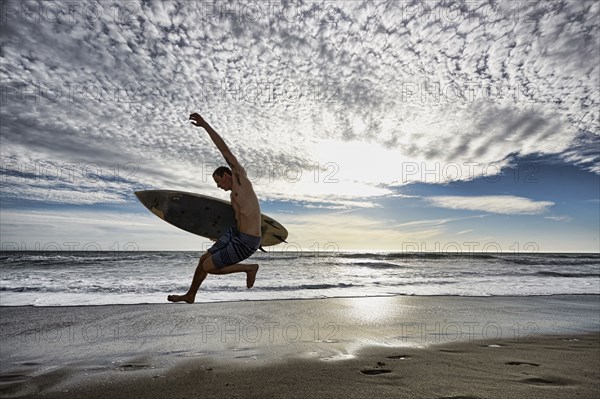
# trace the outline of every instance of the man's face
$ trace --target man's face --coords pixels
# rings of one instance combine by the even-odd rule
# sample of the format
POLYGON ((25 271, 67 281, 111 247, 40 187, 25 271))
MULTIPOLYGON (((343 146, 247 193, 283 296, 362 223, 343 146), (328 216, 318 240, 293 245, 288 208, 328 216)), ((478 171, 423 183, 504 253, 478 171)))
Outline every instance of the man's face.
POLYGON ((227 174, 229 173, 224 173, 222 177, 217 175, 213 175, 213 178, 218 187, 226 191, 227 191, 231 190, 232 184, 232 180, 231 175, 227 174))

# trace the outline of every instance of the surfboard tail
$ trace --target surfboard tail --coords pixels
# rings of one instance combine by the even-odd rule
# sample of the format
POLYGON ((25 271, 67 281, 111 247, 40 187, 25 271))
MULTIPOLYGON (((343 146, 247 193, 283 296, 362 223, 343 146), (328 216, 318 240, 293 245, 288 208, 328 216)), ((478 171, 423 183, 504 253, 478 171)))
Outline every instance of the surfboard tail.
POLYGON ((273 234, 273 236, 282 242, 287 243, 287 241, 282 237, 278 235, 273 234))

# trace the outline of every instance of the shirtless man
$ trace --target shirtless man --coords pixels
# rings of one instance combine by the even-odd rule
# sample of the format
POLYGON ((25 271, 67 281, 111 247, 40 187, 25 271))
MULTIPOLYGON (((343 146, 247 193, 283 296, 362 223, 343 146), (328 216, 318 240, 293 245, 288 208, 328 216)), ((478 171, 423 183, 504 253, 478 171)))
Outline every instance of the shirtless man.
POLYGON ((261 213, 258 199, 244 169, 230 150, 224 141, 208 123, 197 113, 192 113, 189 118, 193 125, 204 128, 227 162, 229 168, 224 166, 217 168, 213 173, 213 178, 218 187, 226 191, 231 190, 230 198, 238 226, 232 228, 201 256, 193 278, 191 286, 187 293, 183 295, 169 295, 167 299, 172 302, 184 301, 188 303, 193 303, 197 292, 201 284, 208 274, 226 274, 242 272, 246 272, 246 281, 248 289, 253 286, 258 269, 258 264, 245 264, 239 263, 253 254, 259 248, 261 240, 261 213))

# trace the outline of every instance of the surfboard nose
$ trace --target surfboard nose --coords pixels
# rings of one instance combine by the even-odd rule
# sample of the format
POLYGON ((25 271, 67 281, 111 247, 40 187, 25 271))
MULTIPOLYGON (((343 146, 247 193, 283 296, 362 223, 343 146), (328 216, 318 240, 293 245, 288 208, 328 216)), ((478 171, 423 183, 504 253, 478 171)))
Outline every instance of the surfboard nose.
POLYGON ((135 191, 134 194, 138 199, 145 207, 149 209, 156 208, 161 209, 163 212, 162 206, 165 202, 165 193, 157 190, 147 190, 145 191, 135 191))
POLYGON ((148 191, 138 191, 134 192, 134 193, 138 199, 142 204, 148 208, 149 208, 149 204, 156 201, 156 192, 155 192, 151 190, 146 190, 148 191))
POLYGON ((166 202, 165 200, 167 196, 165 192, 160 190, 147 190, 145 191, 138 191, 134 192, 139 201, 148 209, 153 213, 164 220, 166 211, 165 206, 166 202))
POLYGON ((143 202, 142 199, 144 195, 144 192, 146 191, 135 191, 134 193, 140 202, 143 202))

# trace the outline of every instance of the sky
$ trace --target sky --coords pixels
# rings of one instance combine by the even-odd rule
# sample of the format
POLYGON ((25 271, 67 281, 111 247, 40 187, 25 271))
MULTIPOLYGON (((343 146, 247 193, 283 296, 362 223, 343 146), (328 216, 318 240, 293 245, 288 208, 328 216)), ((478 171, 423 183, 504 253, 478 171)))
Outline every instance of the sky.
POLYGON ((595 1, 494 2, 490 1, 354 1, 87 1, 1 1, 0 72, 1 81, 0 208, 2 250, 203 250, 210 241, 177 229, 154 216, 137 201, 133 191, 155 189, 180 190, 229 199, 212 181, 211 172, 224 161, 206 133, 188 122, 189 113, 198 112, 219 132, 247 171, 260 200, 262 212, 281 222, 289 231, 288 243, 270 249, 286 251, 573 252, 600 252, 600 4, 595 1))

